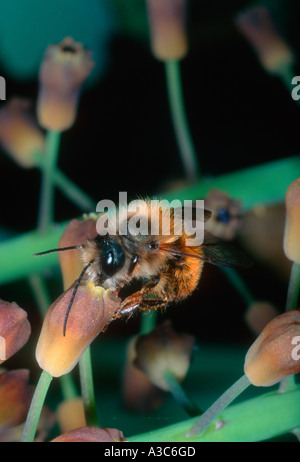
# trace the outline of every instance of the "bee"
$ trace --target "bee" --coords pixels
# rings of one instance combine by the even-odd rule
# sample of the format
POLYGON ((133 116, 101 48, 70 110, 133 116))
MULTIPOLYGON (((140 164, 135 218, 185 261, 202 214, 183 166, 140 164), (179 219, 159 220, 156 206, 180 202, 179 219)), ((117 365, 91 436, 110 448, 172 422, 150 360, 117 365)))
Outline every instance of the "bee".
MULTIPOLYGON (((205 262, 221 266, 242 267, 247 267, 250 263, 247 257, 235 247, 227 243, 214 239, 210 235, 206 236, 202 244, 194 246, 188 245, 189 234, 184 226, 180 234, 175 234, 175 210, 160 207, 157 216, 159 221, 157 234, 121 234, 118 227, 114 234, 98 235, 74 246, 55 249, 35 254, 40 255, 57 251, 80 250, 83 269, 74 286, 73 293, 67 309, 63 330, 65 336, 67 321, 75 295, 81 281, 85 278, 106 289, 113 289, 116 295, 121 297, 121 303, 116 317, 132 314, 136 309, 145 310, 150 310, 167 307, 171 303, 186 299, 197 288, 205 262), (166 234, 162 232, 166 220, 170 220, 170 232, 166 234), (131 293, 127 294, 122 298, 121 294, 131 289, 131 293)), ((146 200, 144 208, 140 215, 150 221, 151 210, 150 200, 146 200)), ((210 218, 211 212, 204 210, 203 217, 205 223, 210 218)), ((132 216, 129 212, 123 220, 129 220, 132 216)), ((117 223, 122 223, 123 217, 117 223)))

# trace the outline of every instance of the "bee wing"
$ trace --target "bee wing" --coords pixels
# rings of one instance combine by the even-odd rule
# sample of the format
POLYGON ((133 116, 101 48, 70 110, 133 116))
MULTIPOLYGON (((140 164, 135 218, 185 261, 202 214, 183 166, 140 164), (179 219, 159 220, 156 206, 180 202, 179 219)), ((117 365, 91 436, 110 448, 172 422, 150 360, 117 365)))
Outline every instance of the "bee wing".
POLYGON ((241 268, 248 268, 252 266, 252 261, 237 247, 227 242, 219 241, 218 240, 211 242, 207 242, 202 245, 201 248, 203 256, 202 257, 203 260, 215 265, 228 267, 241 268))
POLYGON ((187 215, 189 216, 193 223, 194 226, 197 221, 203 221, 204 221, 204 223, 208 221, 211 217, 212 216, 212 212, 208 210, 198 206, 195 200, 191 207, 189 206, 185 206, 182 208, 177 207, 173 208, 173 211, 174 215, 182 213, 181 214, 181 220, 182 218, 183 222, 187 215), (203 211, 203 215, 199 213, 200 210, 203 211), (203 216, 203 220, 202 220, 202 216, 203 216))
POLYGON ((229 243, 210 238, 210 239, 204 242, 201 246, 189 247, 185 247, 184 251, 178 247, 173 246, 171 247, 160 247, 160 250, 168 252, 176 256, 184 256, 201 259, 203 261, 220 266, 240 268, 249 268, 252 264, 252 262, 240 249, 229 243))

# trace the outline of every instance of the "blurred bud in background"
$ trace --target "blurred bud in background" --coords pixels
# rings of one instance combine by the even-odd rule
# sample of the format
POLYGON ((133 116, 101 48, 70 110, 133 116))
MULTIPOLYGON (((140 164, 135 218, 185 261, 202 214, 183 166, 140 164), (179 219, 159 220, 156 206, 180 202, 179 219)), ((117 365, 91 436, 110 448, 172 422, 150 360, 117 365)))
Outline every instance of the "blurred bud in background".
POLYGON ((257 54, 261 64, 265 70, 271 74, 277 75, 281 75, 284 70, 289 68, 295 63, 295 56, 289 45, 286 42, 281 36, 276 27, 271 16, 270 12, 267 8, 258 6, 240 13, 236 18, 236 25, 245 37, 247 38, 257 54))
POLYGON ((158 59, 163 61, 180 60, 187 54, 188 47, 185 26, 185 16, 186 0, 147 0, 147 8, 151 39, 151 47, 153 55, 158 59))
POLYGON ((44 151, 45 147, 45 136, 30 113, 30 108, 31 104, 28 100, 17 98, 12 98, 0 111, 0 142, 5 152, 19 165, 24 168, 32 168, 38 165, 41 155, 44 151))
POLYGON ((60 132, 67 130, 72 126, 76 118, 78 104, 82 84, 90 74, 94 66, 90 51, 84 49, 81 43, 75 42, 71 37, 66 37, 63 41, 56 45, 52 45, 47 48, 45 55, 40 68, 39 79, 40 85, 37 104, 37 112, 39 124, 45 129, 60 132))

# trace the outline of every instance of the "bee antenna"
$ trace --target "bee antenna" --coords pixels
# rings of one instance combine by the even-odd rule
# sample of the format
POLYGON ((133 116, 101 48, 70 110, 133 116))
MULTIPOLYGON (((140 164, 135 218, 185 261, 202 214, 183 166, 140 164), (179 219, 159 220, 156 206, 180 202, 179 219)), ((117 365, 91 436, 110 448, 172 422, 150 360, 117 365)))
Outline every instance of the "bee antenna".
POLYGON ((63 251, 78 249, 82 247, 82 243, 81 245, 78 245, 66 247, 53 249, 33 254, 33 256, 39 256, 51 253, 63 251))
POLYGON ((65 316, 63 328, 63 336, 67 335, 66 334, 66 328, 67 322, 72 305, 79 286, 82 279, 84 275, 87 270, 91 265, 93 262, 93 260, 92 260, 84 267, 74 286, 73 292, 69 303, 67 309, 65 316))

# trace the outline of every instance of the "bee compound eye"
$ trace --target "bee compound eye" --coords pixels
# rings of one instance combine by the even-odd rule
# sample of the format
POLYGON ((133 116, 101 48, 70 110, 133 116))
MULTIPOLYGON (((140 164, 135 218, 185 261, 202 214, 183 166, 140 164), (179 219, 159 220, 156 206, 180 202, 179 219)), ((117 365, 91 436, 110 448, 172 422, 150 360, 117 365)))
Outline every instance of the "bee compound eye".
POLYGON ((113 276, 117 271, 121 269, 124 264, 125 260, 125 256, 123 251, 121 247, 117 244, 112 243, 105 253, 103 253, 101 260, 101 269, 104 274, 109 277, 113 276))

